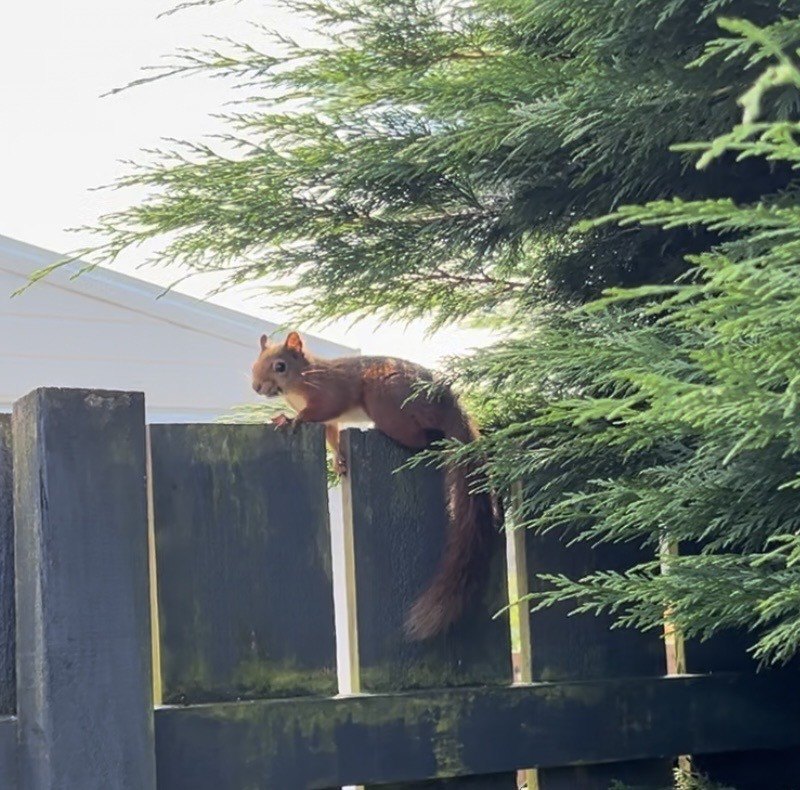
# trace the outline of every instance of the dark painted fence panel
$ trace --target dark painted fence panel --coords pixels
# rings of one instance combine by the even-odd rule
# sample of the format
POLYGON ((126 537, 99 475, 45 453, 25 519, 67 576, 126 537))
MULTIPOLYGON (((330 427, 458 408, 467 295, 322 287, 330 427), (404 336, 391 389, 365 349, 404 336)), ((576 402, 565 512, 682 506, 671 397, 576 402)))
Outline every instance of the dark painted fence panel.
MULTIPOLYGON (((800 749, 766 751, 762 750, 751 750, 734 753, 695 755, 693 759, 694 768, 719 784, 732 787, 736 790, 797 790, 800 786, 800 749)), ((711 673, 738 671, 749 674, 757 671, 757 665, 747 650, 754 640, 754 635, 735 631, 726 631, 702 642, 694 640, 687 641, 684 648, 687 673, 711 673)), ((783 673, 800 683, 800 668, 796 659, 783 673)), ((742 712, 731 706, 730 716, 741 716, 742 712)), ((796 704, 788 701, 788 696, 785 704, 796 704)))
POLYGON ((350 465, 349 475, 344 479, 345 498, 350 500, 356 573, 356 608, 362 690, 370 692, 446 686, 510 683, 511 677, 509 629, 506 617, 491 618, 507 601, 504 553, 498 540, 492 579, 480 604, 446 635, 420 643, 407 640, 402 625, 409 608, 430 580, 441 558, 447 526, 442 472, 428 467, 397 471, 409 458, 411 453, 376 431, 349 430, 343 438, 350 465))
MULTIPOLYGON (((694 768, 711 779, 724 785, 730 785, 738 790, 761 790, 766 782, 771 790, 797 790, 800 773, 800 750, 790 750, 762 751, 757 750, 732 753, 697 755, 692 759, 694 768)), ((726 630, 706 640, 687 640, 683 646, 685 671, 691 673, 707 673, 730 672, 755 673, 758 669, 757 663, 747 650, 754 640, 754 635, 735 630, 726 630)), ((698 554, 702 544, 683 542, 679 550, 681 554, 698 554)), ((800 666, 795 659, 788 671, 798 673, 800 666)), ((731 709, 731 715, 737 715, 737 711, 731 709)))
MULTIPOLYGON (((172 790, 263 788, 327 788, 361 782, 376 784, 431 779, 446 772, 460 775, 489 774, 535 765, 551 767, 589 763, 636 761, 647 757, 796 744, 800 738, 800 707, 788 704, 800 691, 796 677, 773 674, 760 677, 727 675, 663 678, 630 678, 490 688, 434 690, 333 699, 304 699, 164 708, 156 712, 156 739, 161 785, 172 790)), ((600 766, 595 774, 610 775, 607 766, 600 766)))
POLYGON ((145 472, 144 398, 139 394, 64 390, 38 390, 14 405, 13 425, 16 533, 15 554, 17 609, 17 702, 19 719, 21 784, 27 790, 149 790, 155 787, 145 472))
POLYGON ((10 414, 0 414, 0 715, 0 738, 0 788, 14 790, 18 787, 17 760, 18 731, 16 718, 6 715, 16 713, 16 660, 14 556, 13 477, 12 423, 10 414))
MULTIPOLYGON (((508 684, 512 680, 510 635, 507 618, 491 618, 508 601, 504 551, 498 536, 491 578, 484 595, 458 624, 441 636, 422 642, 409 641, 402 627, 409 607, 430 581, 441 558, 448 524, 441 471, 431 468, 400 469, 412 453, 376 431, 349 430, 342 440, 350 471, 344 482, 355 561, 355 602, 361 689, 370 692, 463 686, 508 684)), ((462 779, 460 786, 485 790, 512 790, 516 787, 515 774, 507 773, 498 776, 477 778, 470 784, 462 779)), ((445 789, 454 786, 449 782, 432 782, 421 787, 445 789)), ((407 787, 421 789, 418 784, 392 785, 393 790, 407 787)), ((487 737, 503 737, 487 730, 487 737)), ((445 765, 442 769, 457 770, 457 766, 445 765)), ((445 719, 440 726, 451 726, 445 719)))
MULTIPOLYGON (((637 788, 668 787, 672 757, 693 753, 699 767, 739 790, 797 790, 800 773, 800 674, 795 666, 756 674, 740 633, 685 647, 688 675, 666 678, 663 644, 658 636, 610 629, 607 618, 571 617, 560 607, 526 617, 532 643, 523 675, 535 681, 511 688, 511 653, 507 619, 491 617, 508 599, 503 541, 498 539, 492 579, 479 604, 448 634, 421 644, 407 641, 402 626, 409 606, 429 582, 441 556, 447 524, 440 471, 425 469, 397 471, 411 454, 376 432, 348 431, 343 438, 351 472, 344 482, 350 633, 355 635, 354 686, 365 693, 336 698, 330 532, 321 426, 304 426, 294 434, 267 426, 152 426, 150 434, 151 523, 158 574, 159 628, 165 698, 176 704, 153 710, 144 409, 141 394, 41 389, 16 404, 13 419, 0 415, 0 788, 35 790, 190 790, 318 790, 363 782, 376 790, 513 790, 516 770, 538 765, 539 790, 605 790, 616 780, 637 788)), ((643 555, 633 548, 569 546, 559 535, 525 535, 516 562, 536 590, 538 572, 583 576, 594 569, 627 569, 643 555)))
POLYGON ((221 701, 336 692, 334 623, 323 431, 319 426, 305 426, 294 434, 265 425, 155 425, 150 427, 153 513, 156 549, 162 682, 164 702, 221 701))
POLYGON ((0 413, 0 715, 14 713, 16 708, 15 650, 14 549, 13 491, 11 424, 11 415, 0 413))
POLYGON ((0 717, 0 787, 4 790, 15 790, 19 787, 17 766, 18 736, 17 720, 13 717, 0 717))
MULTIPOLYGON (((533 680, 555 681, 663 675, 667 669, 663 642, 658 634, 641 634, 631 629, 611 629, 611 619, 605 616, 583 615, 569 616, 570 606, 557 605, 548 609, 530 614, 530 627, 532 660, 531 675, 533 680)), ((568 544, 568 537, 553 531, 543 535, 529 533, 525 537, 530 590, 535 592, 543 588, 537 574, 562 574, 578 579, 596 570, 625 570, 643 559, 641 550, 624 545, 608 545, 568 544)), ((672 769, 671 760, 651 760, 613 766, 583 766, 577 769, 539 770, 539 790, 605 790, 614 779, 636 787, 661 788, 670 785, 672 769)))

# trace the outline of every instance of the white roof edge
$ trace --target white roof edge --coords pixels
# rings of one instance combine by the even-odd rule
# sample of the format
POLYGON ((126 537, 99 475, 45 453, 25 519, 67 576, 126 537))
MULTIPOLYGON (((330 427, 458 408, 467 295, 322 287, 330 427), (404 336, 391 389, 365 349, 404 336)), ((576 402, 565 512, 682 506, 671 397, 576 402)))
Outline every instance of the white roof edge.
MULTIPOLYGON (((279 328, 278 324, 207 301, 171 290, 165 292, 163 287, 135 277, 98 266, 75 276, 87 265, 78 260, 67 264, 48 276, 44 282, 89 298, 113 304, 121 308, 229 341, 238 345, 254 345, 261 333, 270 334, 279 328)), ((13 273, 27 279, 35 271, 57 263, 66 256, 0 234, 0 269, 7 268, 6 260, 24 259, 30 265, 20 268, 12 266, 13 273)), ((315 352, 327 356, 341 356, 359 354, 359 350, 308 334, 309 344, 315 352)))

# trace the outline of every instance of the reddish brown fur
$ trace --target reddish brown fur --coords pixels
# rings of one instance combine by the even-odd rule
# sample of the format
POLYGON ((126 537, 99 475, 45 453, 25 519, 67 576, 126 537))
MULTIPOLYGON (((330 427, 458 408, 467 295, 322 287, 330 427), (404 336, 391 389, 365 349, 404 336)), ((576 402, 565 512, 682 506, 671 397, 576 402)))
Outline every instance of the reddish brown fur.
MULTIPOLYGON (((305 351, 299 334, 292 332, 283 344, 270 345, 262 336, 261 352, 253 367, 253 386, 255 391, 268 397, 282 395, 301 405, 293 423, 322 422, 326 424, 326 436, 334 452, 338 470, 345 474, 346 462, 339 450, 339 427, 355 411, 363 411, 379 430, 410 449, 424 449, 437 435, 467 443, 477 438, 479 433, 448 386, 437 387, 436 393, 417 392, 416 385, 433 382, 433 374, 419 365, 391 357, 348 357, 330 360, 315 359, 305 351)), ((406 624, 407 634, 414 639, 426 639, 444 631, 460 618, 470 600, 483 586, 496 533, 490 497, 487 493, 471 493, 470 486, 481 483, 478 470, 471 466, 451 466, 447 468, 446 481, 451 525, 441 563, 431 583, 411 608, 406 624)), ((280 424, 287 423, 288 417, 275 420, 280 424)))

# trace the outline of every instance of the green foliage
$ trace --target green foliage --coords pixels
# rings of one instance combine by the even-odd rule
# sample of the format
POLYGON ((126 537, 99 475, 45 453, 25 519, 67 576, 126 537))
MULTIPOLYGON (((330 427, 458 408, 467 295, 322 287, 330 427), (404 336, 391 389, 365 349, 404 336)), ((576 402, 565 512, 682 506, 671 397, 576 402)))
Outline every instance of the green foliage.
POLYGON ((293 8, 313 21, 321 44, 309 48, 278 37, 279 55, 254 45, 220 41, 215 51, 181 53, 167 69, 145 78, 198 73, 237 80, 251 97, 226 116, 231 133, 211 145, 181 144, 159 153, 119 184, 149 187, 149 199, 99 222, 102 244, 87 253, 91 262, 108 262, 128 246, 161 239, 155 262, 178 262, 194 272, 225 272, 229 283, 257 280, 289 300, 299 318, 321 319, 358 314, 488 322, 504 332, 504 341, 452 366, 488 431, 477 447, 448 447, 455 460, 479 451, 497 489, 523 489, 522 505, 514 520, 534 530, 562 530, 567 540, 638 541, 654 559, 625 574, 602 572, 581 580, 556 577, 537 605, 570 598, 580 610, 611 610, 622 623, 658 629, 667 606, 686 634, 704 636, 732 624, 752 629, 756 654, 767 660, 786 660, 800 640, 798 390, 800 211, 797 192, 800 1, 794 0, 574 0, 290 0, 293 8), (695 556, 657 558, 664 541, 697 548, 695 556))
MULTIPOLYGON (((226 115, 230 133, 211 145, 186 143, 158 153, 119 184, 149 187, 150 199, 100 221, 101 248, 82 252, 93 261, 107 262, 128 246, 162 238, 155 262, 177 262, 192 271, 226 272, 229 283, 291 281, 279 291, 302 317, 323 318, 369 312, 397 318, 425 316, 441 322, 532 311, 534 304, 594 296, 606 285, 667 280, 683 267, 685 247, 699 244, 694 232, 664 234, 652 228, 622 233, 608 226, 581 237, 566 235, 573 221, 609 212, 622 202, 668 196, 678 181, 686 197, 725 193, 747 200, 774 186, 777 177, 759 159, 707 173, 691 170, 688 158, 668 154, 671 143, 723 133, 736 121, 735 99, 750 78, 740 59, 684 67, 703 54, 703 45, 717 30, 713 17, 722 8, 786 28, 779 15, 799 4, 774 0, 673 0, 657 8, 640 0, 563 3, 555 0, 476 0, 455 4, 446 0, 291 0, 292 9, 310 19, 322 43, 308 48, 263 30, 263 45, 219 41, 213 50, 181 52, 165 69, 149 72, 141 82, 177 74, 207 74, 244 83, 251 98, 226 115)), ((793 94, 776 105, 777 117, 788 117, 797 101, 793 94)))
MULTIPOLYGON (((684 772, 677 770, 675 776, 675 786, 676 790, 736 790, 728 785, 722 785, 711 781, 702 775, 692 772, 684 772)), ((769 765, 764 768, 764 777, 767 778, 769 771, 769 765)))
MULTIPOLYGON (((751 205, 726 199, 694 201, 664 200, 624 208, 584 229, 606 221, 674 228, 701 226, 721 234, 720 242, 710 250, 687 257, 691 267, 681 282, 665 287, 615 289, 573 317, 574 326, 559 333, 566 362, 545 362, 550 371, 559 370, 579 397, 549 399, 537 419, 555 443, 534 473, 556 463, 565 469, 565 485, 530 516, 533 525, 580 525, 579 540, 635 540, 656 548, 664 539, 693 547, 700 553, 657 558, 626 573, 599 572, 581 580, 551 577, 552 589, 538 598, 539 607, 567 598, 575 601, 577 610, 615 612, 618 623, 659 629, 667 606, 684 634, 704 638, 729 626, 753 631, 753 655, 768 662, 788 661, 800 646, 800 430, 798 390, 800 386, 800 269, 800 209, 794 184, 751 205), (587 463, 593 453, 620 463, 611 472, 587 463), (572 447, 562 440, 572 431, 572 447)), ((740 159, 756 156, 795 165, 800 151, 792 121, 754 122, 753 114, 784 87, 800 85, 800 71, 766 31, 741 24, 726 24, 765 57, 775 55, 779 64, 742 96, 743 120, 732 132, 703 145, 681 146, 703 152, 698 167, 706 167, 733 152, 740 159)))

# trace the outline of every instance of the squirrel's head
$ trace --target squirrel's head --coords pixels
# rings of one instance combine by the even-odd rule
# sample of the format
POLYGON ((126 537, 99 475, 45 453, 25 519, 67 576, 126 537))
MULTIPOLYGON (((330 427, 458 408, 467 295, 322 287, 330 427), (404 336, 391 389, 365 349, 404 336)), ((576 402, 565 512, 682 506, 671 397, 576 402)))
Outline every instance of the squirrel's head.
POLYGON ((309 367, 309 361, 304 351, 302 339, 297 332, 290 332, 284 343, 270 344, 266 335, 262 335, 260 340, 261 350, 252 370, 253 388, 256 393, 269 397, 275 397, 293 389, 302 382, 303 371, 309 367))

